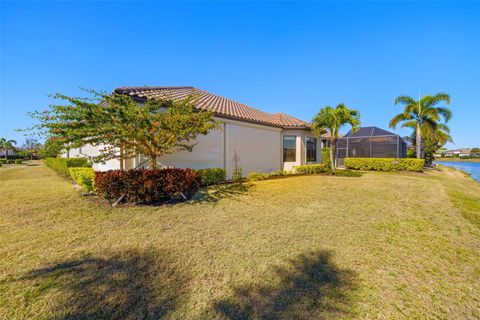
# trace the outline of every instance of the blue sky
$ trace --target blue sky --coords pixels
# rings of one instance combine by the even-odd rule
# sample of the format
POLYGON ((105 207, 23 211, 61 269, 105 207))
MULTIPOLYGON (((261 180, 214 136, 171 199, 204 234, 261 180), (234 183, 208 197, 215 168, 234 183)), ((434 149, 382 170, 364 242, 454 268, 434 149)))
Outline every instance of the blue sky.
MULTIPOLYGON (((397 95, 433 94, 443 90, 451 95, 454 117, 450 124, 456 147, 480 146, 480 105, 478 101, 480 90, 480 2, 283 2, 191 2, 173 3, 149 2, 1 2, 0 129, 0 135, 23 142, 23 134, 13 130, 29 126, 33 122, 25 115, 28 111, 44 109, 51 101, 47 94, 58 92, 75 95, 83 87, 110 91, 119 86, 144 86, 192 85, 269 112, 285 112, 309 121, 321 107, 342 102, 361 111, 362 125, 374 125, 387 129, 389 120, 401 110, 392 103, 397 95)), ((404 136, 409 130, 396 130, 404 136)))

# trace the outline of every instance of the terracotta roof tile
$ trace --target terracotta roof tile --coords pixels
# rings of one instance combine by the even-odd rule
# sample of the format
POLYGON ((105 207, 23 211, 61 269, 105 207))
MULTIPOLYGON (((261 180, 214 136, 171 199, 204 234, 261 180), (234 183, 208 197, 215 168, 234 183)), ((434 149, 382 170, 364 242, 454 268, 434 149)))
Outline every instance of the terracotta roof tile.
POLYGON ((179 100, 192 96, 196 101, 195 107, 199 109, 206 110, 214 112, 217 116, 278 127, 287 128, 310 128, 310 124, 298 119, 283 113, 270 114, 229 99, 205 91, 194 87, 119 87, 114 92, 118 94, 127 94, 137 99, 161 98, 179 100))

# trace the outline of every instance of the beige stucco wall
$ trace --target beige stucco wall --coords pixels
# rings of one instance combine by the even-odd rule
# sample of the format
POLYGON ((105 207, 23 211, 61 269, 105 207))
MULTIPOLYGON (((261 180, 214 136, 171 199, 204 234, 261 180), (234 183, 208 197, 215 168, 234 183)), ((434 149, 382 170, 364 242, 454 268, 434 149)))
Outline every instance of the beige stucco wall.
POLYGON ((235 155, 238 157, 240 166, 244 175, 246 175, 251 172, 262 172, 266 173, 280 170, 282 161, 281 154, 281 129, 277 128, 239 122, 230 121, 226 123, 226 129, 224 129, 226 150, 225 157, 225 168, 230 177, 234 169, 234 159, 235 155))
MULTIPOLYGON (((282 130, 282 147, 281 145, 282 159, 283 157, 283 136, 285 135, 292 136, 296 136, 296 161, 292 162, 283 162, 283 170, 292 171, 296 165, 297 166, 307 164, 306 160, 306 138, 311 137, 316 138, 309 130, 287 129, 282 130)), ((321 141, 317 138, 317 153, 316 160, 318 161, 312 162, 308 162, 308 164, 320 163, 321 159, 321 141)))
POLYGON ((181 151, 176 153, 163 156, 158 159, 158 161, 167 166, 173 166, 181 168, 191 168, 195 169, 210 168, 224 168, 223 160, 224 132, 223 123, 221 128, 213 130, 206 135, 198 135, 196 144, 191 152, 187 151, 181 151))
MULTIPOLYGON (((88 157, 86 158, 94 157, 99 155, 101 149, 105 148, 105 145, 94 146, 90 144, 88 144, 80 148, 71 149, 67 152, 61 155, 67 157, 73 158, 80 157, 88 157)), ((104 162, 98 163, 93 164, 93 168, 97 171, 105 171, 109 170, 120 169, 120 161, 116 159, 112 159, 104 162)))

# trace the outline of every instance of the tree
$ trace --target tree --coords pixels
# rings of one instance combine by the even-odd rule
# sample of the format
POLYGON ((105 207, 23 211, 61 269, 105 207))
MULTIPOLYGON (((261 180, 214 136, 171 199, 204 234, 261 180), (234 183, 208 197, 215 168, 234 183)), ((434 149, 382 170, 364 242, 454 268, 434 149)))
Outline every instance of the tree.
MULTIPOLYGON (((450 131, 448 126, 444 124, 437 124, 434 126, 424 124, 422 128, 424 158, 425 158, 425 166, 431 166, 434 160, 434 154, 444 146, 448 142, 453 143, 453 139, 450 134, 450 131)), ((413 127, 412 137, 416 137, 416 126, 413 127)))
POLYGON ((442 118, 447 122, 451 119, 452 114, 451 110, 445 107, 437 107, 438 103, 445 102, 448 106, 450 103, 450 96, 445 93, 439 93, 432 96, 428 95, 423 97, 418 101, 409 96, 400 96, 395 99, 395 105, 399 104, 404 106, 404 109, 402 113, 398 114, 391 120, 389 126, 394 129, 401 121, 403 123, 401 127, 415 127, 416 131, 415 141, 417 158, 422 158, 422 128, 428 126, 432 128, 439 124, 439 123, 442 118))
POLYGON ((471 154, 472 156, 476 156, 476 155, 480 154, 480 148, 476 147, 475 147, 471 149, 471 154))
POLYGON ((15 146, 17 142, 14 140, 8 140, 5 138, 0 138, 0 146, 3 147, 3 148, 5 152, 5 160, 9 159, 8 158, 8 150, 10 149, 15 150, 15 146))
POLYGON ((356 110, 350 109, 342 103, 333 108, 333 107, 328 106, 323 107, 314 118, 312 127, 313 133, 319 136, 328 132, 330 141, 330 161, 333 172, 335 170, 334 155, 334 145, 339 133, 340 128, 347 124, 350 124, 353 132, 357 131, 360 126, 360 113, 356 110))
POLYGON ((90 97, 71 97, 61 94, 54 95, 55 99, 68 102, 61 105, 51 105, 49 109, 42 112, 34 112, 29 115, 38 120, 38 124, 29 129, 37 130, 48 136, 64 149, 77 148, 89 144, 96 146, 103 145, 99 155, 90 159, 94 162, 116 159, 131 158, 138 154, 148 155, 151 168, 157 168, 157 158, 163 155, 185 150, 191 151, 195 144, 196 137, 200 134, 204 135, 219 125, 214 121, 212 112, 198 110, 194 108, 195 97, 191 96, 185 99, 177 101, 164 98, 148 99, 142 105, 127 95, 121 94, 100 92, 93 90, 86 90, 90 97))
POLYGON ((48 138, 47 138, 43 146, 42 147, 39 151, 40 155, 44 158, 54 158, 59 157, 59 156, 64 148, 61 143, 58 143, 55 138, 51 137, 50 137, 48 138))
POLYGON ((26 138, 24 143, 22 146, 22 150, 18 153, 24 158, 33 158, 38 156, 39 151, 42 147, 42 145, 37 139, 33 138, 26 138))

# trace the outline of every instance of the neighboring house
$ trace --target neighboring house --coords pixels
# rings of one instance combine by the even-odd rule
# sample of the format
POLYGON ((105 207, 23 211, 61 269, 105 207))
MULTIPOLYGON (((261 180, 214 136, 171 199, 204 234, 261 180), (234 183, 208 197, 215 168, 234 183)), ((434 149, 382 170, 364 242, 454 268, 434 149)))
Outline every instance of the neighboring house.
POLYGON ((361 127, 358 131, 354 132, 350 131, 344 136, 336 140, 336 151, 337 165, 343 165, 345 158, 351 157, 374 158, 406 158, 407 143, 398 135, 382 129, 372 126, 370 127, 361 127))
MULTIPOLYGON (((164 165, 185 168, 192 168, 196 169, 217 167, 225 169, 230 177, 234 168, 235 158, 245 175, 251 172, 269 172, 281 170, 292 170, 294 166, 321 162, 321 140, 312 134, 310 124, 289 115, 282 113, 270 114, 220 96, 192 87, 124 87, 115 89, 115 93, 129 95, 139 103, 143 103, 149 98, 161 97, 177 100, 183 99, 194 94, 197 100, 195 107, 202 110, 208 110, 214 112, 214 118, 221 123, 221 128, 213 131, 206 135, 199 135, 197 145, 193 148, 192 152, 184 151, 163 156, 157 160, 164 165)), ((148 165, 147 158, 139 154, 136 158, 123 160, 123 166, 120 165, 120 160, 111 160, 104 163, 94 165, 95 170, 104 170, 124 168, 129 169, 148 165)), ((98 154, 100 148, 88 145, 81 148, 70 150, 65 156, 72 157, 93 156, 98 154)))
POLYGON ((471 149, 467 148, 459 148, 461 149, 449 150, 444 153, 445 157, 470 157, 471 155, 471 149))
MULTIPOLYGON (((7 149, 8 153, 7 152, 8 156, 15 156, 17 155, 17 151, 12 149, 7 149)), ((5 157, 5 149, 1 148, 0 149, 0 158, 5 157)))

